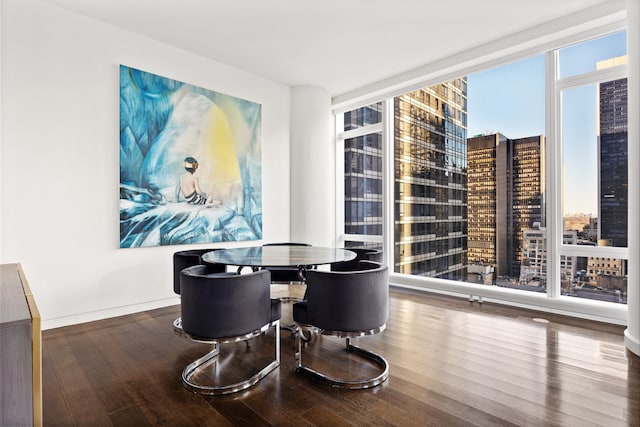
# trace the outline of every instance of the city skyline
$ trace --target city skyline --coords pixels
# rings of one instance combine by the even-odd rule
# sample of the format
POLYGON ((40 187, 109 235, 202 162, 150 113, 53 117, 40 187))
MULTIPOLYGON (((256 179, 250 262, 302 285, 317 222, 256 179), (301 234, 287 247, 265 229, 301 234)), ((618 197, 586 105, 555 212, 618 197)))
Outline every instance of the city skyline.
MULTIPOLYGON (((468 137, 483 134, 501 133, 508 138, 519 138, 537 135, 545 135, 545 55, 537 55, 497 67, 467 75, 468 87, 468 137)), ((569 90, 563 94, 564 186, 564 214, 588 214, 594 217, 598 216, 597 145, 597 123, 598 103, 597 84, 569 90), (593 189, 585 195, 585 189, 593 189)), ((626 32, 622 31, 584 43, 561 49, 559 57, 559 76, 563 78, 595 70, 597 62, 626 54, 626 32)))

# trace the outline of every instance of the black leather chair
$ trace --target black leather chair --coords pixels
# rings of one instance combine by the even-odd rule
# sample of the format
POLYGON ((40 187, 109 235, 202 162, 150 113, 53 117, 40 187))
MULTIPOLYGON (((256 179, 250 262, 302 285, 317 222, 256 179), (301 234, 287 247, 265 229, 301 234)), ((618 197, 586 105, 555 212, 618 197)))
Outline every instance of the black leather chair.
MULTIPOLYGON (((288 284, 297 283, 302 283, 304 279, 300 277, 300 272, 298 268, 292 267, 268 267, 264 268, 271 272, 271 277, 272 283, 288 284)), ((281 243, 268 243, 262 245, 264 246, 312 246, 306 243, 288 242, 283 242, 281 243)))
POLYGON ((380 263, 384 262, 383 261, 383 254, 382 250, 378 249, 360 248, 343 248, 356 253, 356 257, 352 260, 342 262, 332 263, 330 267, 332 271, 349 271, 357 269, 359 261, 363 260, 372 261, 380 263))
POLYGON ((331 335, 346 339, 346 350, 375 362, 381 369, 381 373, 373 378, 361 379, 344 379, 333 377, 302 364, 302 333, 296 334, 296 369, 301 372, 305 372, 334 386, 352 389, 359 389, 373 387, 385 381, 388 377, 389 370, 387 361, 381 356, 352 344, 352 338, 375 334, 383 331, 386 327, 389 295, 388 284, 388 266, 369 261, 360 261, 355 271, 334 271, 312 270, 307 272, 307 282, 306 300, 295 304, 293 308, 293 318, 298 328, 308 328, 323 335, 331 335))
MULTIPOLYGON (((195 265, 206 265, 209 273, 221 273, 226 271, 226 266, 221 264, 205 263, 201 258, 203 254, 215 250, 219 250, 222 248, 218 248, 214 249, 195 249, 179 251, 173 254, 173 280, 174 294, 181 295, 180 284, 180 272, 185 268, 195 265)), ((179 335, 182 335, 181 318, 179 317, 173 321, 174 332, 179 335)))
POLYGON ((280 365, 280 332, 279 321, 281 314, 281 301, 270 298, 270 272, 263 270, 246 274, 222 273, 209 274, 205 265, 197 265, 181 270, 181 313, 184 335, 197 342, 206 343, 212 346, 211 351, 186 367, 181 374, 185 387, 193 392, 210 395, 227 394, 243 390, 253 385, 280 365), (205 384, 199 384, 194 381, 194 376, 207 366, 215 363, 216 372, 211 378, 218 378, 222 368, 218 363, 220 344, 246 341, 267 332, 272 326, 275 330, 275 356, 273 360, 249 378, 230 384, 215 384, 218 380, 205 384))

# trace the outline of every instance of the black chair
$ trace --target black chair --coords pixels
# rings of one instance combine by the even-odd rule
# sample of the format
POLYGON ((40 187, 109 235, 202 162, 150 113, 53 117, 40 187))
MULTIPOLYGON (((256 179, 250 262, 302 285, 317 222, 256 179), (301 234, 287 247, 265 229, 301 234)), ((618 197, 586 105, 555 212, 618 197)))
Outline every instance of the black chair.
MULTIPOLYGON (((185 268, 196 265, 206 265, 209 273, 221 273, 226 271, 226 266, 221 264, 205 263, 202 259, 202 254, 215 250, 219 250, 222 248, 218 248, 214 249, 195 249, 179 251, 173 254, 173 280, 174 294, 181 295, 180 282, 180 272, 185 268)), ((179 335, 182 335, 181 318, 179 317, 173 321, 174 332, 179 335)))
MULTIPOLYGON (((288 284, 303 283, 304 278, 300 276, 300 270, 295 267, 266 267, 265 269, 270 271, 272 283, 288 284)), ((311 246, 310 244, 293 242, 283 242, 281 243, 268 243, 262 245, 264 246, 311 246)))
POLYGON ((346 250, 352 251, 356 253, 356 257, 352 260, 342 262, 332 263, 329 268, 333 271, 346 271, 357 270, 359 261, 363 260, 376 262, 381 263, 383 262, 383 254, 382 250, 378 249, 360 248, 343 248, 346 250))
POLYGON ((281 304, 279 300, 270 298, 270 272, 263 270, 241 275, 230 273, 208 273, 206 266, 198 265, 181 270, 181 313, 184 335, 196 342, 205 343, 212 345, 211 351, 187 366, 182 373, 182 379, 186 388, 193 392, 210 395, 227 394, 243 390, 253 385, 280 365, 280 332, 279 321, 281 314, 281 304), (211 378, 217 378, 223 369, 218 363, 220 344, 246 341, 267 332, 272 326, 275 330, 275 358, 251 377, 231 384, 217 384, 211 383, 199 384, 194 381, 194 376, 215 362, 216 374, 211 378))
POLYGON ((369 261, 360 261, 356 271, 333 271, 311 270, 307 272, 307 282, 306 300, 293 305, 293 318, 298 328, 308 328, 323 335, 331 335, 346 339, 346 350, 373 361, 381 368, 382 372, 373 378, 351 380, 332 377, 302 364, 302 333, 296 334, 296 369, 301 372, 305 372, 334 386, 352 389, 359 389, 373 387, 385 381, 388 377, 388 362, 381 356, 352 344, 352 338, 375 334, 383 331, 386 327, 389 295, 388 282, 388 266, 369 261))

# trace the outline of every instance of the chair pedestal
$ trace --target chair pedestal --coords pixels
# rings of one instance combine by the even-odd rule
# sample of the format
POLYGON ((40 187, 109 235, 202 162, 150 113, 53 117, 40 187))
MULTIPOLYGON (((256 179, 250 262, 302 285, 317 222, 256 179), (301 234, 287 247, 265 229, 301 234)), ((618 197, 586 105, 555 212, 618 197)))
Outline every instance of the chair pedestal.
MULTIPOLYGON (((303 281, 299 282, 277 282, 272 280, 271 285, 271 297, 279 299, 283 305, 287 305, 289 310, 291 310, 293 304, 304 300, 304 290, 306 289, 306 285, 303 281)), ((281 318, 281 329, 282 329, 295 334, 298 329, 295 323, 282 323, 286 320, 287 322, 289 319, 281 318)))

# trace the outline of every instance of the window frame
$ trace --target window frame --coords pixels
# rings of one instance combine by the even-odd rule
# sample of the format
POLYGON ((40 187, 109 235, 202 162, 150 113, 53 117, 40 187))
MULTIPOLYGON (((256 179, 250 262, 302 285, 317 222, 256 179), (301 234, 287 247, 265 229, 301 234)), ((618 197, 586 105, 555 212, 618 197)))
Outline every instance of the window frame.
MULTIPOLYGON (((628 260, 628 247, 598 247, 563 244, 563 238, 562 183, 563 179, 561 175, 563 160, 562 117, 562 95, 563 91, 628 77, 628 68, 626 64, 604 69, 592 71, 564 78, 559 78, 559 48, 546 54, 547 94, 552 97, 547 96, 547 105, 548 111, 546 129, 547 134, 552 135, 554 143, 550 144, 547 151, 547 165, 551 166, 547 175, 547 183, 548 195, 547 212, 553 226, 549 234, 547 250, 549 254, 547 272, 554 280, 548 282, 547 294, 549 298, 576 298, 561 296, 560 273, 560 261, 562 256, 575 257, 594 257, 623 259, 628 260)), ((612 31, 601 35, 610 34, 617 31, 612 31)), ((627 29, 622 27, 618 31, 627 29)))
POLYGON ((383 102, 383 117, 379 123, 363 126, 352 130, 344 131, 344 111, 335 115, 335 139, 336 143, 335 147, 336 165, 340 165, 336 169, 336 243, 338 247, 344 247, 346 241, 350 240, 382 244, 385 233, 384 222, 385 215, 386 197, 385 189, 388 178, 384 160, 386 156, 385 150, 387 149, 386 136, 384 131, 385 111, 385 107, 383 102), (382 211, 383 219, 383 228, 382 235, 350 234, 344 233, 345 219, 344 199, 345 189, 344 185, 345 179, 344 167, 345 145, 345 140, 379 132, 382 134, 383 165, 382 170, 383 193, 382 197, 383 203, 382 211))
MULTIPOLYGON (((525 43, 516 44, 510 48, 461 61, 457 66, 444 67, 441 71, 429 73, 418 81, 409 81, 404 85, 397 85, 382 93, 354 97, 351 102, 343 98, 334 98, 334 112, 336 116, 336 160, 341 166, 344 159, 344 139, 357 135, 354 131, 342 132, 341 113, 376 102, 383 101, 383 112, 382 123, 374 127, 381 128, 383 135, 383 249, 385 254, 394 254, 393 217, 394 208, 393 193, 393 97, 422 87, 434 85, 476 72, 535 55, 545 54, 545 130, 547 141, 545 156, 547 168, 546 180, 547 200, 547 263, 548 285, 546 294, 535 293, 435 278, 428 278, 390 272, 390 280, 395 285, 413 289, 426 290, 485 299, 524 307, 622 324, 626 322, 627 306, 560 295, 560 265, 562 256, 584 256, 628 259, 628 248, 604 247, 584 247, 563 244, 561 173, 562 158, 561 133, 561 115, 560 92, 575 85, 586 85, 628 76, 628 67, 624 65, 588 72, 580 75, 558 79, 558 50, 564 47, 623 30, 627 30, 624 11, 612 15, 609 20, 595 19, 571 29, 525 43)), ((344 235, 344 211, 342 207, 336 211, 336 240, 342 244, 345 240, 379 241, 379 236, 349 235, 344 235)), ((335 179, 339 184, 336 189, 336 206, 343 206, 344 188, 339 188, 344 182, 344 176, 335 179)), ((371 133, 371 127, 356 129, 361 133, 371 133)), ((343 173, 344 167, 337 167, 338 173, 343 173)))

